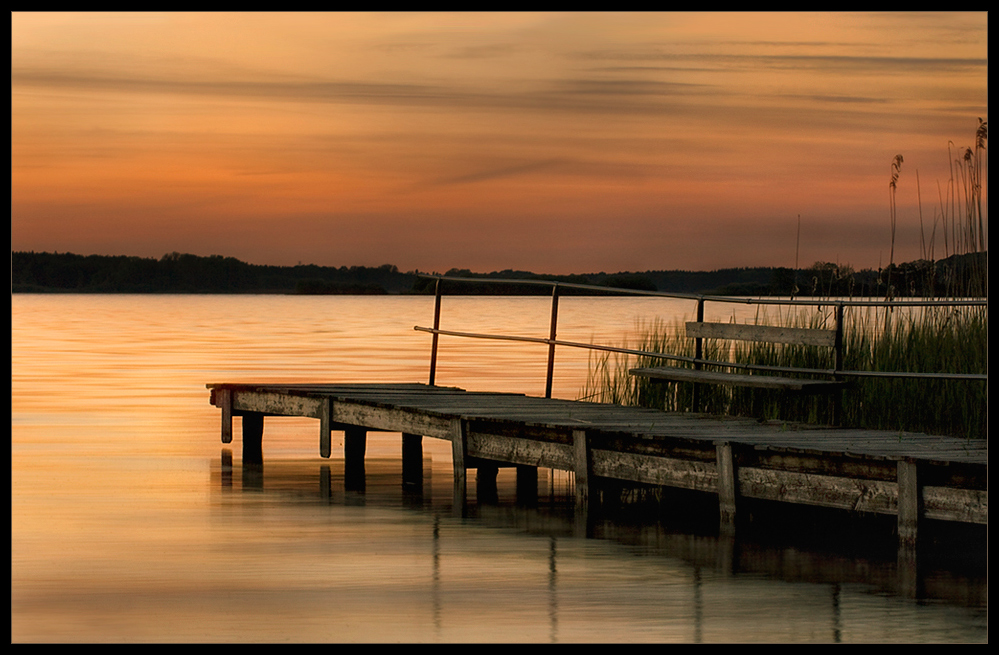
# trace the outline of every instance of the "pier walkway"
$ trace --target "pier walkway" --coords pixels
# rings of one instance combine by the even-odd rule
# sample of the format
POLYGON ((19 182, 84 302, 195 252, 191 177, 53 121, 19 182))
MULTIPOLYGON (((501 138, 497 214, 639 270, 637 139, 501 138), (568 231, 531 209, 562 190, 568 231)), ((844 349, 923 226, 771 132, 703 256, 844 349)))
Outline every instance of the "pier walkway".
POLYGON ((233 416, 241 416, 243 465, 261 465, 264 416, 312 417, 319 420, 319 454, 331 457, 331 431, 344 431, 345 475, 362 468, 367 431, 402 433, 403 482, 421 484, 423 436, 451 441, 456 506, 465 506, 467 469, 494 473, 499 466, 517 466, 518 494, 537 490, 537 467, 574 472, 577 507, 586 509, 603 479, 682 488, 717 494, 723 527, 733 523, 741 499, 752 498, 898 516, 899 543, 915 543, 919 522, 925 519, 987 524, 987 441, 904 433, 796 425, 708 415, 667 413, 658 410, 588 402, 551 399, 511 393, 470 392, 461 389, 422 384, 208 384, 212 404, 222 409, 222 442, 233 441, 233 416))

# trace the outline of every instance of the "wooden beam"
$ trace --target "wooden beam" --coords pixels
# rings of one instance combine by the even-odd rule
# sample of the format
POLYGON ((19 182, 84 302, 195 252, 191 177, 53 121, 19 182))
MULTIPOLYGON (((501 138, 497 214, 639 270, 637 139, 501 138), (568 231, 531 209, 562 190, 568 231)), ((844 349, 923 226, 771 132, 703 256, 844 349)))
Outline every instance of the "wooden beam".
POLYGON ((230 390, 233 400, 233 410, 243 412, 255 412, 265 414, 319 418, 323 399, 314 397, 285 394, 287 393, 244 390, 230 390))
POLYGON ((516 464, 568 470, 574 470, 574 456, 572 446, 548 441, 540 441, 523 438, 473 432, 468 435, 467 451, 469 455, 516 464))
POLYGON ((635 482, 715 493, 718 487, 718 477, 716 462, 705 462, 649 455, 617 452, 599 449, 591 449, 592 472, 599 476, 635 482))
POLYGON ((700 370, 667 366, 629 369, 629 373, 633 376, 682 382, 690 382, 761 388, 779 389, 807 393, 833 393, 848 387, 850 383, 846 381, 821 380, 781 377, 768 374, 752 375, 700 370))
POLYGON ((340 423, 350 425, 362 425, 371 430, 377 430, 415 434, 443 439, 452 439, 451 417, 436 416, 405 408, 391 408, 362 405, 333 400, 332 404, 331 419, 334 423, 340 423))
POLYGON ((686 336, 692 338, 704 338, 782 343, 794 345, 804 345, 834 347, 836 343, 836 330, 830 330, 727 323, 686 322, 686 336))

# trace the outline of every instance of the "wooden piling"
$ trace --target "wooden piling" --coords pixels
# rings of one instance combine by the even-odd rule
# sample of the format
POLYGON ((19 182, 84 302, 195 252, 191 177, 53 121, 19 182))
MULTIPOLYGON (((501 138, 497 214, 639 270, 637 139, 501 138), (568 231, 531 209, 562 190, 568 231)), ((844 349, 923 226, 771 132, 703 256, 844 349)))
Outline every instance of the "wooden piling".
POLYGON ((914 547, 917 541, 920 510, 920 490, 916 464, 908 460, 898 460, 897 465, 898 507, 897 521, 900 543, 914 547))
POLYGON ((717 489, 719 504, 720 524, 723 531, 729 531, 734 530, 736 514, 737 477, 731 444, 727 442, 716 443, 716 457, 718 478, 717 489))
POLYGON ((344 470, 345 488, 356 491, 363 491, 365 474, 364 458, 366 447, 366 428, 355 426, 351 426, 344 429, 344 470))
POLYGON ((402 433, 402 469, 403 485, 422 489, 423 479, 423 456, 422 435, 402 433))
POLYGON ((498 491, 497 487, 498 467, 495 463, 479 460, 476 472, 476 494, 477 502, 484 504, 494 504, 498 502, 498 491))
POLYGON ((516 465, 516 494, 517 502, 523 505, 532 506, 536 504, 538 500, 538 467, 525 465, 516 465))
POLYGON ((456 512, 463 516, 467 501, 467 473, 466 464, 467 442, 467 424, 462 418, 453 418, 450 423, 450 437, 452 444, 452 457, 454 481, 454 506, 456 512))
POLYGON ((575 489, 576 509, 586 511, 591 500, 592 468, 592 455, 586 431, 582 430, 574 430, 572 434, 573 439, 575 489))
POLYGON ((244 466, 249 465, 263 466, 262 448, 262 439, 264 423, 264 414, 257 412, 247 412, 242 415, 242 459, 244 466))
POLYGON ((329 398, 325 398, 321 400, 319 412, 320 426, 319 430, 320 442, 320 456, 328 459, 331 455, 331 431, 332 427, 331 422, 331 402, 329 398))
POLYGON ((219 405, 222 411, 221 434, 221 441, 226 444, 231 443, 233 438, 232 433, 233 404, 232 391, 228 389, 219 389, 217 392, 219 405))

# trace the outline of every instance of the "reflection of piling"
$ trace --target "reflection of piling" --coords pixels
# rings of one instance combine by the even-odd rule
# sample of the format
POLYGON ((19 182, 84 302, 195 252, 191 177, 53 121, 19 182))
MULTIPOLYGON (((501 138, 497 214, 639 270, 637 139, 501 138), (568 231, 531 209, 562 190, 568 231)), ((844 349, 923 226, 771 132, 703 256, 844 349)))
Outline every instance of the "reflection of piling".
POLYGON ((231 489, 233 481, 232 475, 233 473, 233 462, 231 449, 223 448, 221 452, 221 459, 220 466, 222 489, 231 489))
POLYGON ((328 501, 332 498, 332 474, 330 466, 325 464, 320 467, 320 496, 323 500, 328 501))

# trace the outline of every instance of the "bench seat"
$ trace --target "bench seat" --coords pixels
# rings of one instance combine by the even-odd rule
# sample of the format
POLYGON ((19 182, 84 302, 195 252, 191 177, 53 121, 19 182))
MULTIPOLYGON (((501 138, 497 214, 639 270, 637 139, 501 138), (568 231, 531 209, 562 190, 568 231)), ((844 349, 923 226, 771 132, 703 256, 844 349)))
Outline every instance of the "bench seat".
POLYGON ((844 388, 850 384, 844 381, 804 379, 761 375, 753 375, 699 370, 666 366, 661 367, 637 368, 628 370, 631 375, 653 379, 683 382, 689 382, 787 390, 810 394, 831 393, 844 388))

